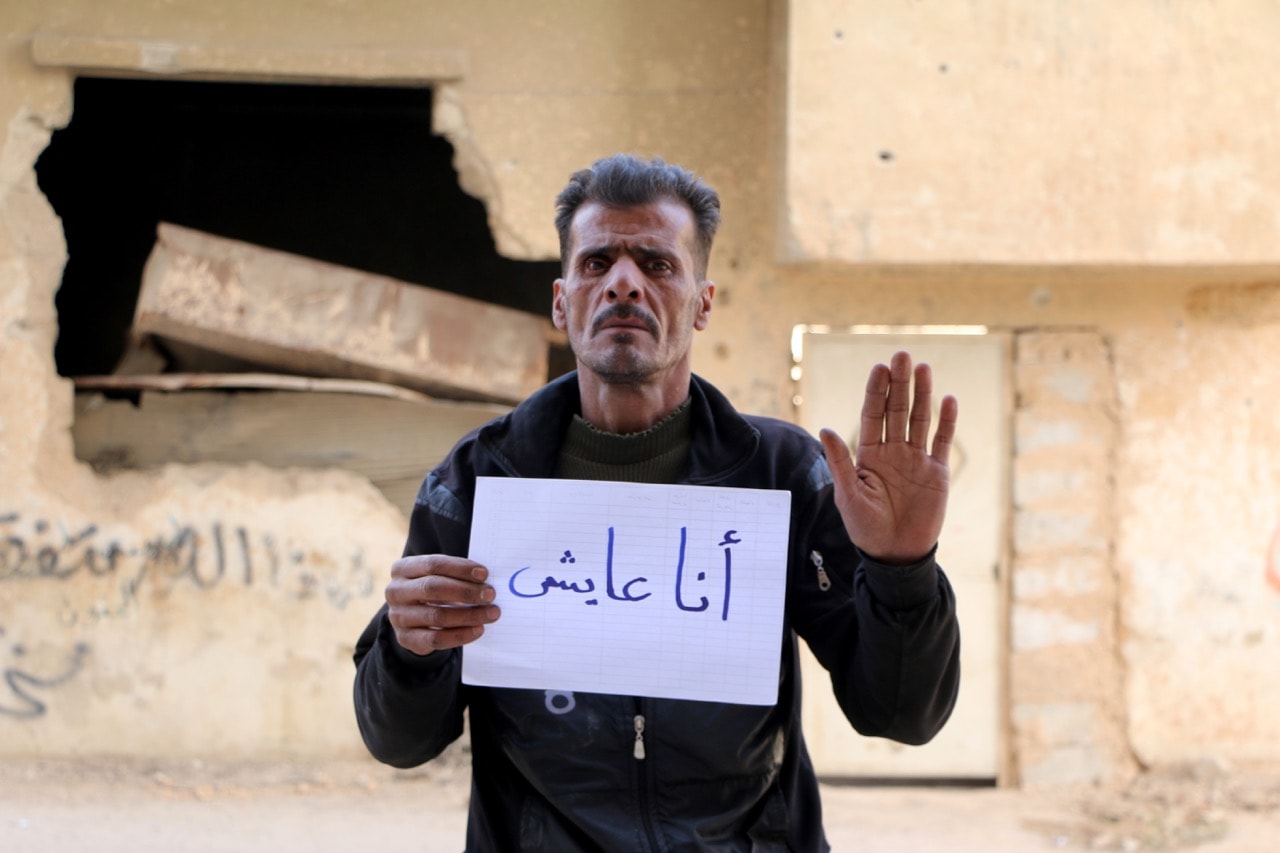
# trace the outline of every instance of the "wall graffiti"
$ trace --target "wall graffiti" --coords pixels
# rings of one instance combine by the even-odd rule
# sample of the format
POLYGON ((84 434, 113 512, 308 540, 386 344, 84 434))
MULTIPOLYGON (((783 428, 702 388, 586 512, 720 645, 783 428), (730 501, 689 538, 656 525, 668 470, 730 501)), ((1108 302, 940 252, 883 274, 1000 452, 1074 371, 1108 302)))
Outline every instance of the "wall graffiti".
POLYGON ((341 611, 354 599, 366 598, 375 591, 375 579, 359 550, 342 556, 306 549, 288 540, 279 542, 273 533, 213 521, 203 525, 174 523, 171 530, 133 543, 103 534, 96 525, 69 526, 41 518, 25 518, 19 512, 0 513, 0 585, 35 580, 67 582, 75 579, 108 578, 118 595, 109 604, 101 601, 82 613, 68 606, 57 617, 66 626, 85 618, 96 620, 124 614, 136 605, 142 590, 162 597, 183 586, 196 590, 208 590, 229 585, 271 588, 299 601, 324 601, 341 611))
MULTIPOLYGON (((76 643, 68 661, 59 668, 39 674, 30 670, 37 665, 26 663, 27 650, 19 643, 12 643, 6 650, 14 661, 6 664, 0 658, 0 680, 6 689, 0 691, 0 716, 20 718, 33 718, 42 716, 48 708, 42 697, 43 693, 67 683, 80 673, 90 649, 85 643, 76 643)), ((6 630, 0 625, 0 643, 4 640, 6 630)))

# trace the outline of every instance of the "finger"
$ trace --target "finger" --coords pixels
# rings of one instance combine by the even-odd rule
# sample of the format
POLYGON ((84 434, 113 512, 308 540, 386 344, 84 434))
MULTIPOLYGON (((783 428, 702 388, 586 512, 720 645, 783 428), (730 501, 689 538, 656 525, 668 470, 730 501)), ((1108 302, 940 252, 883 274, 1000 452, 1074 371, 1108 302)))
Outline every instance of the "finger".
POLYGON ((910 413, 908 439, 909 444, 922 450, 926 447, 931 421, 932 374, 930 366, 924 362, 916 366, 914 374, 914 395, 910 413))
POLYGON ((423 577, 409 578, 395 578, 386 586, 386 600, 393 605, 438 604, 474 606, 491 603, 497 595, 490 584, 437 575, 428 575, 423 577))
POLYGON ((455 629, 409 629, 404 631, 396 630, 396 640, 401 646, 419 655, 425 655, 435 651, 458 647, 474 641, 484 634, 484 626, 469 626, 455 629))
POLYGON ((907 434, 908 418, 910 410, 910 390, 912 370, 910 355, 902 350, 894 354, 890 364, 890 374, 885 417, 885 443, 905 441, 907 434))
POLYGON ((890 368, 883 364, 876 364, 872 369, 868 378, 861 416, 861 429, 858 446, 877 445, 883 440, 885 428, 886 395, 890 384, 890 368))
POLYGON ((496 605, 476 606, 455 606, 429 604, 388 607, 388 619, 398 631, 408 631, 422 629, 450 629, 482 626, 495 621, 500 617, 501 611, 496 605))
POLYGON ((485 581, 489 575, 486 567, 472 560, 466 558, 440 554, 405 556, 392 564, 392 577, 411 579, 432 575, 443 576, 472 581, 485 581))
POLYGON ((931 453, 932 458, 944 465, 948 465, 950 451, 952 446, 958 420, 958 401, 953 395, 947 395, 941 400, 938 428, 933 441, 931 453))

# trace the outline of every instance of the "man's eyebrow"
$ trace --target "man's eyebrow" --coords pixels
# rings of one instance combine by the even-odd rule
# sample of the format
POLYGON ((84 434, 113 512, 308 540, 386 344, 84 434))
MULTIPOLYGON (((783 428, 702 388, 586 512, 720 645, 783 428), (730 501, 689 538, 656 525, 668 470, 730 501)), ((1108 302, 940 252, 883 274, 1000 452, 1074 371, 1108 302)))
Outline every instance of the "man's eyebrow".
MULTIPOLYGON (((616 255, 621 251, 617 244, 600 244, 593 246, 587 246, 575 253, 574 257, 579 258, 604 257, 611 257, 616 255)), ((674 253, 668 249, 650 245, 635 245, 626 250, 637 254, 646 259, 660 258, 665 260, 674 258, 674 253)))
POLYGON ((576 252, 575 256, 581 258, 586 258, 600 256, 607 256, 616 253, 616 247, 606 244, 600 244, 595 246, 585 247, 576 252))

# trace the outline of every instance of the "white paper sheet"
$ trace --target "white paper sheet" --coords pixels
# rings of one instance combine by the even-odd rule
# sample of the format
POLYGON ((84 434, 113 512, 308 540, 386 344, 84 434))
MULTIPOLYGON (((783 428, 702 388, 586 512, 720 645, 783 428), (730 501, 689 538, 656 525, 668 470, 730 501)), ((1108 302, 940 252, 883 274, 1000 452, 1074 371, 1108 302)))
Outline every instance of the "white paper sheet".
POLYGON ((791 493, 784 491, 513 478, 478 478, 469 557, 487 566, 503 616, 463 651, 463 682, 476 685, 604 693, 768 705, 777 699, 791 493))

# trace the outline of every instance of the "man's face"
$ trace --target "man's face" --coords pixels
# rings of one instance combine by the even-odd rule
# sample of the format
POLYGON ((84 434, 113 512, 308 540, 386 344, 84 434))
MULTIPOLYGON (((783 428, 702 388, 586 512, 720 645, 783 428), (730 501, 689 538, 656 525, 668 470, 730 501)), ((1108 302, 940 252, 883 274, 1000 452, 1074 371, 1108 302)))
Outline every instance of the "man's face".
POLYGON ((704 329, 708 322, 714 285, 698 279, 695 260, 696 229, 692 212, 682 200, 667 199, 627 209, 614 209, 595 203, 584 204, 575 215, 570 228, 571 245, 563 278, 555 281, 552 313, 555 326, 566 333, 580 368, 609 383, 636 384, 661 381, 672 376, 677 382, 689 371, 692 331, 704 329))

